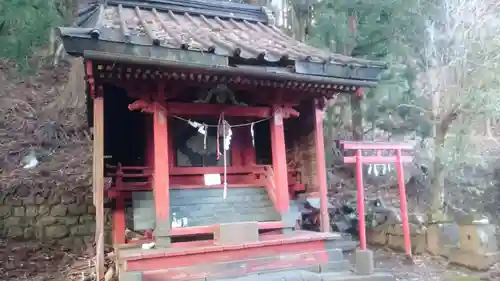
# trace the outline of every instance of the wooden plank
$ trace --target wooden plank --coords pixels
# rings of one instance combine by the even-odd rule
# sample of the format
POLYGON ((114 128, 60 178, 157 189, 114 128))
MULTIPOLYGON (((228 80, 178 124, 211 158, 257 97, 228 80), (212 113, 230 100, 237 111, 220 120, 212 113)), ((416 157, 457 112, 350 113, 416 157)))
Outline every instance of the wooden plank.
POLYGON ((170 207, 169 184, 169 176, 168 135, 167 114, 164 109, 160 104, 154 103, 153 124, 154 167, 153 182, 153 189, 155 201, 156 219, 157 245, 159 241, 158 239, 168 240, 168 237, 170 228, 170 207))
MULTIPOLYGON (((173 228, 171 231, 171 235, 174 236, 197 235, 200 234, 209 234, 213 233, 218 226, 219 225, 209 225, 205 226, 191 227, 173 228)), ((258 222, 259 229, 262 230, 279 229, 284 227, 283 223, 280 221, 272 221, 268 222, 258 222)))
MULTIPOLYGON (((250 107, 219 104, 205 104, 201 103, 197 104, 189 103, 167 103, 166 108, 168 114, 184 116, 217 116, 223 113, 227 116, 242 117, 268 118, 274 115, 274 111, 269 107, 256 107, 254 106, 250 107)), ((298 117, 300 113, 290 107, 281 108, 282 114, 282 118, 298 117)))
POLYGON ((271 141, 272 159, 275 184, 275 194, 278 204, 277 209, 279 213, 287 212, 289 207, 288 178, 286 156, 285 140, 283 118, 283 111, 279 108, 275 107, 275 115, 270 119, 271 129, 271 141))
MULTIPOLYGON (((379 164, 396 163, 397 161, 397 157, 395 156, 362 156, 362 163, 365 164, 379 164)), ((350 156, 348 157, 344 157, 344 163, 356 163, 356 157, 354 156, 350 156)), ((404 163, 408 163, 413 161, 413 157, 411 156, 401 156, 401 161, 404 163)))
POLYGON ((343 149, 346 150, 364 149, 371 150, 394 150, 398 149, 407 150, 412 150, 414 147, 414 145, 407 143, 401 143, 383 142, 361 141, 341 141, 340 143, 343 149))
MULTIPOLYGON (((218 173, 221 174, 225 171, 223 167, 172 167, 170 171, 170 175, 195 175, 214 174, 218 173)), ((265 165, 253 165, 249 166, 227 166, 227 174, 251 174, 249 173, 263 174, 265 171, 265 165)))
POLYGON ((316 168, 316 172, 317 180, 319 188, 320 200, 320 230, 323 232, 330 232, 330 223, 328 209, 327 186, 326 164, 325 155, 324 145, 323 118, 323 112, 319 107, 318 109, 318 104, 314 103, 313 106, 315 121, 314 127, 315 133, 314 138, 315 136, 316 168))
POLYGON ((94 116, 93 117, 94 130, 93 139, 93 178, 94 200, 96 211, 96 231, 95 235, 96 249, 96 274, 100 279, 104 277, 105 266, 104 261, 104 180, 104 157, 104 99, 101 94, 100 96, 94 99, 93 103, 94 107, 93 112, 94 116))

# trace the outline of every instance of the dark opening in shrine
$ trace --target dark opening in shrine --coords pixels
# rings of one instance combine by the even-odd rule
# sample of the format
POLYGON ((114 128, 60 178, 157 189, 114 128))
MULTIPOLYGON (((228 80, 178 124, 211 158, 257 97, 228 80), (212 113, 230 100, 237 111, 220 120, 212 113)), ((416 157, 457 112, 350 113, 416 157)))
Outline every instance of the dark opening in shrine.
POLYGON ((105 84, 103 88, 105 104, 104 105, 104 155, 108 158, 106 163, 113 165, 119 164, 126 166, 141 166, 145 165, 146 142, 145 127, 152 117, 143 113, 128 110, 127 106, 135 100, 127 95, 127 91, 120 87, 105 84))

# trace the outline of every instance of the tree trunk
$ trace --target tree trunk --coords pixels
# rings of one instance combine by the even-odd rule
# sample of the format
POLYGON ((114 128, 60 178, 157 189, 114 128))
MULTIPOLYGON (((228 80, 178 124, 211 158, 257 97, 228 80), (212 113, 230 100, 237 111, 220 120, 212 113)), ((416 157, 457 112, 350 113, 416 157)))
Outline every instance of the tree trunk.
POLYGON ((430 207, 430 212, 432 215, 442 213, 443 209, 444 201, 444 193, 445 167, 441 157, 443 153, 446 132, 442 130, 438 127, 435 133, 434 144, 434 151, 433 172, 431 178, 431 190, 430 194, 431 198, 430 207))

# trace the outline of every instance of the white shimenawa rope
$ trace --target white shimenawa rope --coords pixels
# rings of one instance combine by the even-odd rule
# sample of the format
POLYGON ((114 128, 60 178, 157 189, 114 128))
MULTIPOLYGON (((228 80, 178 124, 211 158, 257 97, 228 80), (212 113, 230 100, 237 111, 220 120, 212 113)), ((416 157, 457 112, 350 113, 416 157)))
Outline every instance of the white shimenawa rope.
MULTIPOLYGON (((219 120, 217 125, 213 125, 203 124, 202 125, 206 133, 209 126, 210 127, 217 127, 218 131, 220 129, 220 125, 222 122, 223 138, 223 164, 224 172, 223 178, 224 176, 223 189, 223 199, 225 200, 227 197, 227 190, 228 186, 227 179, 227 166, 226 139, 226 135, 227 125, 229 125, 229 129, 232 128, 250 126, 252 141, 253 146, 255 146, 254 135, 254 125, 269 120, 275 116, 276 112, 274 112, 272 116, 259 120, 252 122, 245 123, 232 125, 227 123, 224 118, 224 114, 223 113, 219 116, 219 120)), ((193 121, 176 115, 171 115, 171 117, 175 118, 188 123, 189 124, 193 124, 193 121)), ((206 150, 206 138, 208 134, 204 133, 205 137, 204 144, 206 150)), ((219 151, 220 147, 217 147, 217 155, 220 156, 219 151)), ((217 139, 219 136, 217 132, 217 139)), ((219 146, 219 142, 217 142, 219 146)))
POLYGON ((226 122, 223 115, 222 114, 222 118, 223 136, 223 159, 224 175, 224 179, 223 196, 224 201, 227 197, 227 163, 226 142, 226 122))

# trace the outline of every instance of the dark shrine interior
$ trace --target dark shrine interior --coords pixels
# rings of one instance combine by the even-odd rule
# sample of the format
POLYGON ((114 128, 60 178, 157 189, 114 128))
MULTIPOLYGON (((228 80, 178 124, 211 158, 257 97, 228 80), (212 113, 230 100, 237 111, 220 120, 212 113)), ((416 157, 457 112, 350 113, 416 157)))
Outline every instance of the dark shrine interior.
MULTIPOLYGON (((105 163, 113 166, 119 163, 123 166, 147 166, 146 159, 148 130, 152 129, 146 125, 152 122, 150 113, 145 113, 129 110, 127 106, 136 100, 129 96, 125 89, 111 85, 104 85, 104 147, 105 163)), ((213 166, 223 166, 222 160, 216 161, 216 140, 218 116, 213 116, 189 118, 189 116, 178 116, 181 118, 169 117, 169 133, 173 138, 174 146, 176 150, 175 157, 175 166, 188 167, 213 166), (188 124, 187 120, 209 125, 206 141, 197 129, 188 124), (188 158, 190 162, 183 161, 184 158, 188 158), (206 142, 206 149, 204 149, 204 142, 206 142)), ((256 164, 271 164, 270 126, 269 120, 253 124, 256 164)), ((228 117, 227 120, 230 125, 249 124, 245 126, 249 131, 251 122, 259 121, 259 119, 240 118, 228 117)), ((187 94, 177 97, 174 102, 192 103, 197 97, 187 94)), ((242 102, 250 104, 249 93, 242 93, 242 102)), ((206 89, 186 89, 186 93, 194 93, 194 95, 206 89)), ((231 166, 231 160, 228 156, 227 163, 231 166)), ((222 147, 222 138, 218 143, 222 147)), ((216 103, 215 98, 209 103, 216 103)))
MULTIPOLYGON (((129 96, 125 89, 112 85, 104 85, 104 146, 105 164, 109 167, 116 167, 119 163, 123 166, 147 166, 148 140, 148 130, 152 131, 152 117, 151 113, 144 113, 137 111, 130 111, 127 107, 136 100, 129 96)), ((169 117, 169 133, 173 140, 175 151, 175 166, 182 167, 220 166, 224 165, 222 159, 216 160, 216 145, 217 125, 219 116, 213 116, 189 118, 189 116, 177 116, 181 118, 169 117), (195 121, 204 124, 210 125, 206 139, 193 127, 188 124, 187 120, 195 121), (189 158, 189 163, 181 162, 183 158, 189 158), (204 140, 207 144, 204 150, 204 140)), ((256 164, 271 164, 271 147, 270 124, 269 120, 262 120, 254 118, 240 118, 228 117, 227 120, 230 125, 246 125, 239 129, 250 131, 250 123, 257 121, 262 121, 254 123, 254 146, 256 164)), ((132 210, 132 200, 128 199, 125 202, 126 214, 126 225, 128 229, 134 229, 132 210)), ((174 102, 190 103, 197 98, 189 97, 183 95, 174 102)), ((143 177, 133 179, 123 178, 124 181, 144 181, 148 179, 143 177)), ((187 241, 194 239, 193 237, 178 237, 174 240, 187 241)), ((196 240, 213 239, 206 236, 195 237, 196 240)), ((231 165, 231 153, 228 153, 227 164, 231 165)), ((107 168, 106 172, 113 172, 114 168, 107 168)), ((219 143, 222 148, 222 138, 219 143)))

